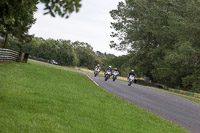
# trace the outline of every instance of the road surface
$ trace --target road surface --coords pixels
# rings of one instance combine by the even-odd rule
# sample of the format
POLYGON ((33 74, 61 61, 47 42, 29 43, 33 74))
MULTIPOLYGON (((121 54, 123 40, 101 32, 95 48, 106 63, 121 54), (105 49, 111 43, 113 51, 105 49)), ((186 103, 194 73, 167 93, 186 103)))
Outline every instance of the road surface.
POLYGON ((166 93, 159 91, 146 87, 133 84, 132 86, 128 86, 128 83, 119 81, 117 81, 113 82, 110 78, 108 81, 104 81, 104 77, 95 77, 91 74, 87 74, 89 78, 93 80, 100 86, 109 92, 110 92, 134 104, 146 109, 147 110, 155 114, 156 114, 165 119, 183 127, 184 129, 188 130, 193 133, 200 133, 200 104, 193 102, 178 96, 166 93))

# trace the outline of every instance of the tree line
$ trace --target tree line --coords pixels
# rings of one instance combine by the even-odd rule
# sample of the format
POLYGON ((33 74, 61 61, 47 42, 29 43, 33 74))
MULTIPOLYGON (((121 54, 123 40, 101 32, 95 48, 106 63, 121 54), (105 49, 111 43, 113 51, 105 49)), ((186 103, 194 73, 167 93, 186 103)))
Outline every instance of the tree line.
MULTIPOLYGON (((7 47, 8 48, 26 53, 37 58, 42 58, 47 60, 51 60, 53 59, 57 61, 60 65, 67 66, 74 66, 85 67, 89 69, 93 69, 96 64, 102 64, 101 60, 96 54, 90 44, 83 42, 81 42, 77 41, 73 42, 69 40, 65 40, 59 39, 60 40, 50 39, 46 39, 35 37, 32 40, 24 45, 20 45, 21 41, 20 43, 17 39, 10 38, 7 47)), ((0 38, 0 42, 4 41, 0 38)))
POLYGON ((118 57, 110 61, 112 62, 122 62, 118 65, 125 72, 127 68, 123 66, 134 68, 139 75, 148 77, 153 82, 160 83, 170 87, 193 91, 200 92, 200 41, 199 37, 200 33, 200 0, 194 0, 190 1, 186 0, 125 0, 125 2, 119 2, 117 9, 110 11, 111 16, 115 20, 111 24, 114 31, 111 36, 120 39, 119 44, 111 40, 110 46, 119 50, 128 50, 129 55, 122 57, 118 57))

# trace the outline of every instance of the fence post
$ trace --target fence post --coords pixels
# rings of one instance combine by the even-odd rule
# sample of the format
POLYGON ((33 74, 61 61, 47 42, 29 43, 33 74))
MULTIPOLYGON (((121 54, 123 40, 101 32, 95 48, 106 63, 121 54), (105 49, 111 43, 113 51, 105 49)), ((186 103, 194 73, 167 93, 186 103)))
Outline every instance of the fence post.
POLYGON ((30 54, 26 53, 25 52, 23 62, 27 63, 29 55, 30 54))
POLYGON ((20 62, 23 62, 24 58, 24 53, 22 52, 20 52, 20 62))

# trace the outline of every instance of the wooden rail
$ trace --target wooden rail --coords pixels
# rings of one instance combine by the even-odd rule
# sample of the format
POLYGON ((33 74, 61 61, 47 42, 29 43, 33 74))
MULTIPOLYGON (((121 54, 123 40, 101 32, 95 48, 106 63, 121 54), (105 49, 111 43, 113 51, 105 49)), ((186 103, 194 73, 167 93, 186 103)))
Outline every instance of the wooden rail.
POLYGON ((19 58, 19 52, 12 50, 8 49, 0 48, 0 62, 6 60, 11 60, 16 61, 17 59, 18 56, 19 58))

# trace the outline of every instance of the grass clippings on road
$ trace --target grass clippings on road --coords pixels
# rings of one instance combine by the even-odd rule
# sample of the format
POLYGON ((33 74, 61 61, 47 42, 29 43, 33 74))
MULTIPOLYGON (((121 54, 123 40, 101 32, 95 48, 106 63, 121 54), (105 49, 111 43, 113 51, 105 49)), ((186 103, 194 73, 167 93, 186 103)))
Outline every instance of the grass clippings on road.
POLYGON ((89 79, 84 75, 72 72, 40 65, 38 64, 33 64, 13 63, 11 64, 4 64, 0 65, 0 132, 5 133, 61 133, 103 133, 107 132, 116 133, 164 133, 168 132, 173 133, 182 133, 187 132, 180 127, 161 118, 141 108, 131 104, 105 91, 101 88, 97 86, 89 79))

